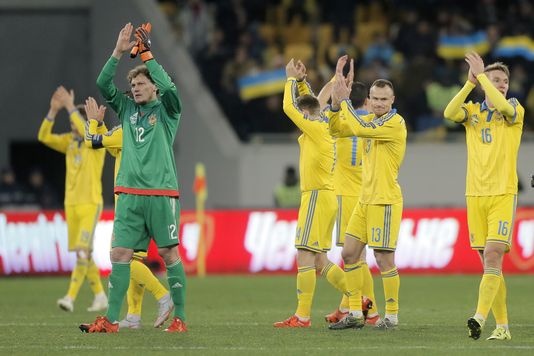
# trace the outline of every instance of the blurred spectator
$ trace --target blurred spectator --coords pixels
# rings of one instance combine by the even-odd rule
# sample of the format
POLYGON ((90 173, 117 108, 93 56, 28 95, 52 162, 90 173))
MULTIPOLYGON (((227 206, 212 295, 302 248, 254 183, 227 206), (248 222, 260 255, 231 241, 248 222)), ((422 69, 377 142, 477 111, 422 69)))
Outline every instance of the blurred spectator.
POLYGON ((379 61, 386 66, 390 65, 394 54, 393 48, 384 34, 376 31, 373 35, 373 41, 369 47, 368 47, 363 56, 363 65, 368 65, 375 61, 379 61))
POLYGON ((16 181, 16 177, 15 173, 11 167, 5 167, 1 169, 0 192, 0 208, 14 208, 22 206, 26 203, 26 191, 23 186, 16 181))
POLYGON ((275 206, 281 208, 299 208, 301 195, 299 181, 295 168, 292 166, 287 166, 285 170, 285 174, 282 183, 275 187, 274 194, 274 198, 275 206))
POLYGON ((42 209, 53 209, 60 208, 61 206, 56 192, 48 182, 46 182, 45 178, 42 172, 39 168, 34 168, 30 173, 29 177, 28 188, 28 192, 26 200, 27 204, 38 206, 42 209))
POLYGON ((290 59, 283 56, 304 60, 307 67, 312 88, 318 89, 331 78, 338 56, 346 54, 355 59, 356 79, 369 85, 377 78, 391 78, 400 90, 394 105, 404 114, 411 132, 425 130, 435 124, 444 125, 444 120, 436 120, 436 108, 441 105, 440 96, 450 88, 463 85, 466 79, 455 73, 464 73, 462 53, 447 59, 438 56, 442 36, 472 36, 478 34, 479 42, 486 46, 488 60, 504 62, 512 68, 514 75, 510 80, 510 93, 523 98, 526 105, 525 130, 534 129, 534 62, 523 44, 514 49, 520 53, 502 58, 492 55, 506 36, 534 41, 534 2, 526 0, 483 0, 472 2, 437 0, 429 1, 391 0, 372 1, 262 0, 164 0, 174 4, 161 9, 166 13, 173 13, 175 5, 182 22, 182 38, 199 64, 202 74, 241 140, 246 141, 253 135, 275 130, 280 133, 286 133, 286 126, 266 125, 278 121, 268 121, 268 115, 278 116, 283 108, 271 111, 274 98, 260 98, 249 101, 241 100, 235 81, 242 75, 267 71, 290 59), (444 78, 443 72, 454 73, 444 78), (196 39, 191 42, 193 32, 196 39))
POLYGON ((208 46, 209 41, 213 32, 214 25, 213 20, 213 16, 209 14, 209 9, 203 0, 188 0, 179 13, 177 21, 181 30, 182 39, 194 58, 197 58, 208 46))

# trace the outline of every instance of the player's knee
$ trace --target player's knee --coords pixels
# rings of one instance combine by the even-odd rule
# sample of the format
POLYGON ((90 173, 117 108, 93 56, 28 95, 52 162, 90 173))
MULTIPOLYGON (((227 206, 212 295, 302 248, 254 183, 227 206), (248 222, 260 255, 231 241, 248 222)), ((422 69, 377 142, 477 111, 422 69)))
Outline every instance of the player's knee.
POLYGON ((385 272, 383 271, 388 271, 394 268, 395 267, 394 258, 394 253, 391 251, 387 251, 375 250, 374 253, 377 264, 380 271, 385 272))
POLYGON ((484 254, 484 266, 487 267, 501 267, 504 254, 504 253, 505 252, 500 249, 496 249, 488 248, 490 249, 485 249, 484 254))

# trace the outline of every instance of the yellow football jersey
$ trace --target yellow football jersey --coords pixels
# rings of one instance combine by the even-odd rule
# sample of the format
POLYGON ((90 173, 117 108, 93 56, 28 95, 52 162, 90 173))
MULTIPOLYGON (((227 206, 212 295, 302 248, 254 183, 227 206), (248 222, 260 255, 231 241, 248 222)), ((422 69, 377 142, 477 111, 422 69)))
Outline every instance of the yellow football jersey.
POLYGON ((515 98, 505 99, 503 95, 494 87, 485 74, 479 74, 477 79, 496 108, 489 108, 485 101, 482 103, 464 102, 467 96, 475 87, 474 83, 467 82, 462 89, 446 108, 444 114, 446 118, 463 124, 466 130, 467 156, 466 196, 486 196, 508 194, 517 194, 518 185, 517 170, 517 160, 522 131, 525 110, 515 98))
MULTIPOLYGON (((103 204, 101 179, 105 155, 105 150, 95 150, 87 148, 81 139, 76 139, 72 133, 56 134, 52 133, 54 122, 44 119, 40 128, 38 136, 39 141, 51 148, 66 155, 66 167, 65 196, 64 205, 87 204, 103 204)), ((84 120, 80 115, 78 111, 73 111, 70 115, 71 122, 75 125, 76 128, 83 136, 84 120)))
MULTIPOLYGON (((118 126, 113 127, 109 132, 104 124, 99 126, 97 120, 89 120, 86 129, 91 136, 89 137, 93 137, 96 135, 101 135, 96 140, 101 142, 102 147, 106 148, 109 153, 115 158, 114 179, 115 180, 120 167, 122 148, 122 127, 118 126)), ((92 147, 93 143, 92 139, 86 136, 85 142, 88 147, 92 147)))
MULTIPOLYGON (((336 195, 351 196, 359 196, 362 182, 362 163, 363 139, 356 136, 352 136, 350 137, 341 137, 335 140, 336 162, 334 172, 334 187, 336 195)), ((368 113, 362 110, 360 114, 364 115, 368 113)))
POLYGON ((298 139, 300 150, 299 166, 301 191, 320 190, 333 190, 333 174, 335 161, 334 140, 329 134, 328 119, 321 114, 321 120, 309 120, 308 117, 297 108, 295 94, 298 86, 299 95, 310 94, 311 91, 306 82, 297 82, 295 78, 288 78, 285 86, 283 108, 286 114, 302 132, 298 139))
POLYGON ((332 117, 330 121, 330 130, 333 136, 340 137, 356 136, 362 140, 363 150, 362 178, 360 198, 360 202, 366 204, 393 204, 403 202, 402 194, 398 179, 398 173, 405 154, 407 132, 404 119, 394 109, 380 117, 371 114, 363 116, 358 114, 345 99, 341 104, 341 108, 339 114, 332 117))

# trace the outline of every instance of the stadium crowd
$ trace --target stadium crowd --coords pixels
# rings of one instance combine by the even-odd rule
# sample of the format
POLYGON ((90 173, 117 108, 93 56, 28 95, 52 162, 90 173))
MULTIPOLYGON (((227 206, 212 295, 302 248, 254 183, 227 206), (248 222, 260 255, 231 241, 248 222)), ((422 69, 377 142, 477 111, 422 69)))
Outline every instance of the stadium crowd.
MULTIPOLYGON (((333 76, 336 58, 345 53, 356 60, 356 79, 368 85, 377 77, 391 79, 396 84, 398 93, 394 106, 405 115, 409 131, 422 133, 418 137, 445 138, 447 131, 463 131, 455 125, 447 125, 441 115, 447 103, 465 82, 466 64, 463 56, 468 49, 475 49, 488 61, 500 60, 509 65, 512 74, 509 94, 526 105, 525 130, 534 129, 534 21, 534 4, 528 0, 432 1, 413 1, 401 0, 361 1, 339 0, 332 2, 313 0, 220 0, 160 0, 160 6, 197 63, 205 81, 241 139, 247 142, 258 133, 291 133, 295 129, 283 115, 281 107, 283 80, 277 90, 258 92, 252 97, 245 95, 240 79, 281 69, 290 58, 297 58, 308 64, 308 80, 316 91, 333 76)), ((471 100, 482 99, 482 92, 477 89, 471 100)))

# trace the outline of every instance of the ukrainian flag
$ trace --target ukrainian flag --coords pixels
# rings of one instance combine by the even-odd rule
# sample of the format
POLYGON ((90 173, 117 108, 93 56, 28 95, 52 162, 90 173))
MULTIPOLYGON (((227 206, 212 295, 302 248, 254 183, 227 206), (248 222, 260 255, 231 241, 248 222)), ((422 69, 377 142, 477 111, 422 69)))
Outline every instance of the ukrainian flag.
POLYGON ((530 61, 534 61, 534 40, 528 36, 524 35, 520 36, 511 36, 503 37, 498 43, 496 48, 493 53, 494 57, 522 57, 530 61))
POLYGON ((241 100, 247 100, 279 93, 283 92, 286 81, 286 77, 285 68, 270 71, 266 71, 251 75, 249 75, 239 78, 238 84, 241 100))
POLYGON ((458 36, 450 36, 444 35, 439 38, 437 52, 439 57, 446 59, 460 59, 464 58, 465 54, 470 51, 474 51, 481 55, 486 54, 490 48, 486 33, 483 31, 479 31, 470 35, 458 36))

